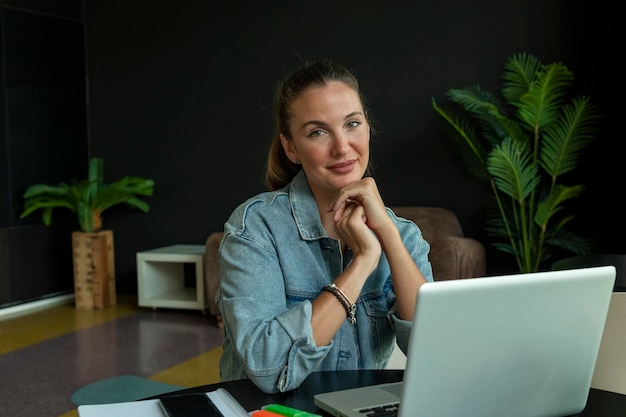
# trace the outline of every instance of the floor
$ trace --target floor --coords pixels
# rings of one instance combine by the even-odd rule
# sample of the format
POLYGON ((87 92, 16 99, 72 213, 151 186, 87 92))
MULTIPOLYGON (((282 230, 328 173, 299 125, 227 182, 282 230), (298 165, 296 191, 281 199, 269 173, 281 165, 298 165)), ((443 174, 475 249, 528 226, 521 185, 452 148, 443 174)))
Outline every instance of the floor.
POLYGON ((191 310, 154 309, 138 307, 136 297, 118 296, 117 305, 103 309, 88 311, 75 309, 72 304, 61 305, 18 317, 0 320, 0 417, 77 417, 76 407, 70 400, 72 394, 80 387, 112 376, 133 375, 161 382, 187 387, 219 382, 218 363, 224 333, 217 326, 214 317, 191 310))

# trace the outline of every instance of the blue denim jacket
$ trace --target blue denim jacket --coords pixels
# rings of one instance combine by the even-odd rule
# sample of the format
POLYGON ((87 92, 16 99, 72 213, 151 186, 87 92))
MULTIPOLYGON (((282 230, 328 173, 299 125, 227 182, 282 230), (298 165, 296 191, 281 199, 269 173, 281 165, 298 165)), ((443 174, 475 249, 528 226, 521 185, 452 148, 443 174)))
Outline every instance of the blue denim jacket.
MULTIPOLYGON (((220 246, 220 288, 216 299, 224 321, 225 336, 220 366, 222 381, 249 378, 265 393, 283 392, 297 388, 312 371, 374 369, 385 368, 396 342, 405 353, 412 322, 399 319, 395 313, 395 299, 388 263, 383 253, 377 268, 368 279, 356 303, 356 326, 346 320, 328 346, 316 346, 311 327, 312 302, 351 261, 351 252, 341 253, 339 241, 328 236, 322 225, 317 206, 302 170, 290 184, 280 190, 258 194, 236 208, 225 225, 225 233, 220 246)), ((388 210, 417 265, 427 280, 432 281, 432 272, 428 257, 430 247, 414 223, 396 216, 388 210)))

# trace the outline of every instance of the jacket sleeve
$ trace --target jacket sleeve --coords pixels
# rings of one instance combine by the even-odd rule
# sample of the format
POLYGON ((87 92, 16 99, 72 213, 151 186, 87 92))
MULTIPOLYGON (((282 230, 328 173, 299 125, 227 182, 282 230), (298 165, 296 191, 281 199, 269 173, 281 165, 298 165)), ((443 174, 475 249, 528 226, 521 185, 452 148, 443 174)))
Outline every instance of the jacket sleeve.
POLYGON ((321 362, 332 345, 318 348, 314 342, 311 324, 312 307, 310 301, 305 299, 297 302, 288 302, 287 298, 275 296, 285 292, 281 266, 275 251, 269 241, 255 240, 232 231, 227 231, 220 249, 220 275, 219 306, 224 319, 225 331, 230 337, 234 353, 232 366, 242 368, 246 375, 265 393, 282 392, 297 388, 316 366, 321 362))

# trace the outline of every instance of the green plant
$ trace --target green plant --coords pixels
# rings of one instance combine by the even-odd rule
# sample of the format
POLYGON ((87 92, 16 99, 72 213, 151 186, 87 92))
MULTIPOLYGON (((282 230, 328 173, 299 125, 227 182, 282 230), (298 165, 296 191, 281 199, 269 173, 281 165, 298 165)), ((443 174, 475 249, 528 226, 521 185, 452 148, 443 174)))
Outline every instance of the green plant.
POLYGON ((153 194, 154 184, 153 180, 139 177, 127 176, 120 180, 109 184, 104 184, 103 167, 103 158, 92 158, 90 161, 88 179, 80 181, 72 181, 69 185, 64 183, 54 186, 43 184, 36 184, 29 187, 24 194, 24 209, 20 216, 20 220, 37 210, 43 210, 42 216, 44 225, 50 225, 52 221, 52 212, 54 208, 66 208, 77 214, 80 227, 83 232, 91 233, 102 230, 102 214, 106 209, 122 203, 138 209, 144 212, 149 212, 149 205, 137 196, 149 196, 153 194))
POLYGON ((445 109, 432 100, 434 109, 441 115, 452 129, 461 146, 461 150, 469 172, 476 177, 489 183, 494 197, 495 207, 486 213, 487 234, 497 239, 494 245, 497 249, 514 255, 520 272, 535 272, 559 250, 580 255, 588 254, 593 246, 591 241, 569 231, 565 228, 576 216, 566 210, 569 200, 579 197, 585 189, 584 184, 566 185, 566 180, 577 167, 583 150, 595 137, 598 114, 587 96, 579 96, 568 101, 566 92, 573 79, 573 73, 562 63, 543 64, 531 54, 521 53, 510 57, 504 66, 501 95, 505 103, 476 85, 463 89, 449 89, 446 95, 452 103, 445 109))

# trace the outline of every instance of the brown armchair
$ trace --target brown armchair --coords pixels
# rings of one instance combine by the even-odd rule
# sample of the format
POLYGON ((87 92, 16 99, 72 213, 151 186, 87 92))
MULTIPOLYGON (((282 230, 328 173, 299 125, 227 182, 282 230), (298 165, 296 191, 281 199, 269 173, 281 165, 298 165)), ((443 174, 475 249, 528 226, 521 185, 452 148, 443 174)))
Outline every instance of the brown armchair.
MULTIPOLYGON (((416 223, 431 246, 429 257, 432 266, 434 279, 438 281, 443 280, 477 277, 484 276, 486 271, 486 258, 484 246, 478 241, 464 236, 462 228, 456 215, 449 209, 438 207, 403 206, 391 208, 398 216, 406 218, 416 223)), ((205 245, 204 267, 206 296, 209 301, 209 312, 218 317, 218 326, 221 322, 218 309, 214 301, 219 284, 219 246, 223 233, 217 231, 208 236, 205 245)))
POLYGON ((399 216, 411 220, 418 225, 425 239, 431 246, 429 257, 432 266, 434 279, 438 281, 454 279, 478 277, 484 276, 486 272, 486 260, 485 249, 481 242, 471 238, 465 237, 460 223, 457 217, 451 210, 440 207, 404 206, 391 208, 399 216))

